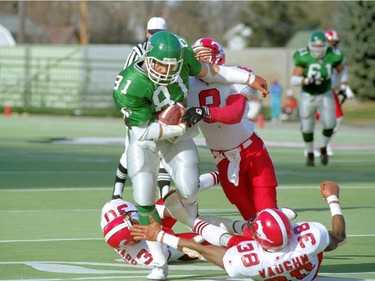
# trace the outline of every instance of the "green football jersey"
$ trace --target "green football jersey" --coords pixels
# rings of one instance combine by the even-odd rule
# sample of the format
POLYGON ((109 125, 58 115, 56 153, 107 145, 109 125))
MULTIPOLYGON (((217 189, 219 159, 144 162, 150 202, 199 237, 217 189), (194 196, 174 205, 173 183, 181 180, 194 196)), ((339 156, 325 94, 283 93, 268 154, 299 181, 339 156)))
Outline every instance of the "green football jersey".
POLYGON ((327 52, 323 59, 318 59, 312 56, 307 46, 298 50, 294 53, 293 58, 295 66, 303 68, 303 76, 307 78, 312 78, 315 80, 315 84, 305 85, 302 87, 303 91, 313 95, 317 95, 322 94, 331 89, 331 79, 333 72, 334 68, 341 64, 343 60, 343 54, 340 52, 334 52, 330 46, 327 50, 327 52))
POLYGON ((113 98, 117 106, 127 118, 126 122, 128 126, 140 126, 149 121, 154 121, 156 113, 167 107, 170 103, 185 101, 189 86, 189 76, 196 76, 201 72, 202 66, 200 62, 195 59, 195 55, 191 46, 183 39, 179 37, 181 43, 184 47, 183 56, 183 65, 179 77, 175 83, 165 86, 158 85, 149 79, 146 71, 141 67, 143 60, 135 62, 118 74, 115 81, 115 86, 113 92, 113 98))

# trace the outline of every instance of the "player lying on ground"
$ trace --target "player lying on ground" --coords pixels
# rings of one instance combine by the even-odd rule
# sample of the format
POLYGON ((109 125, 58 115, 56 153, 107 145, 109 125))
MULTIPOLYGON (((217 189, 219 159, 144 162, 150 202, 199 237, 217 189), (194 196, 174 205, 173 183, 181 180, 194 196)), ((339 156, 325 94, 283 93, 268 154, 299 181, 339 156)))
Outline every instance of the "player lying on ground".
POLYGON ((276 209, 266 209, 259 212, 253 220, 249 220, 244 228, 242 235, 233 235, 221 228, 208 224, 201 220, 192 217, 185 211, 176 193, 171 193, 165 199, 165 204, 169 212, 177 219, 190 227, 213 245, 203 246, 193 240, 182 239, 165 232, 160 225, 155 222, 148 226, 134 225, 130 232, 134 240, 144 240, 159 241, 173 248, 185 251, 194 251, 208 260, 224 269, 232 277, 250 277, 254 280, 277 280, 314 280, 317 275, 322 260, 323 252, 336 249, 346 238, 344 218, 342 214, 339 199, 339 187, 337 183, 330 181, 325 181, 319 185, 322 197, 329 205, 332 217, 332 231, 317 222, 303 221, 292 225, 286 216, 280 211, 276 209))
MULTIPOLYGON (((102 210, 101 221, 101 225, 105 241, 110 246, 122 257, 125 262, 134 265, 152 266, 153 257, 147 244, 146 241, 134 241, 130 234, 130 228, 134 225, 139 223, 138 210, 131 202, 125 201, 119 198, 120 199, 114 199, 106 203, 102 210)), ((162 199, 159 199, 156 206, 162 220, 162 224, 165 230, 169 233, 174 234, 178 237, 189 239, 193 239, 199 243, 208 244, 202 237, 192 232, 175 234, 172 228, 176 221, 176 220, 170 217, 163 218, 165 210, 164 206, 162 204, 162 199)), ((163 250, 168 257, 168 262, 181 260, 179 261, 193 260, 198 258, 198 256, 189 256, 183 252, 165 245, 164 244, 163 250)))
MULTIPOLYGON (((135 242, 130 235, 130 228, 135 224, 139 223, 138 211, 135 205, 130 202, 118 198, 107 202, 102 208, 101 219, 101 226, 106 243, 110 246, 128 263, 134 265, 152 265, 153 257, 147 244, 145 241, 135 242)), ((163 203, 162 197, 156 203, 156 208, 161 220, 163 227, 174 234, 172 228, 177 221, 170 216, 163 203)), ((208 189, 218 184, 218 172, 203 173, 199 178, 200 181, 199 192, 208 189)), ((173 261, 181 260, 183 261, 197 259, 197 256, 189 256, 182 252, 164 245, 163 250, 168 257, 168 262, 173 261)), ((203 244, 208 244, 202 237, 192 232, 175 234, 179 237, 189 239, 193 239, 203 244)), ((222 219, 233 225, 234 221, 222 219)), ((221 222, 216 217, 214 221, 221 222)))

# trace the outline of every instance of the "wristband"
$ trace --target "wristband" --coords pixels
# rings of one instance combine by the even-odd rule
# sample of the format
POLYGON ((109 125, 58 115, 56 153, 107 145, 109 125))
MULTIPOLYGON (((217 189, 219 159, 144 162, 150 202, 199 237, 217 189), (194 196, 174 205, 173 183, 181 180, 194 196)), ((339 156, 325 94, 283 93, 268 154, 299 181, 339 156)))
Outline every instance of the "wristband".
POLYGON ((345 91, 346 91, 347 87, 347 84, 340 84, 340 90, 345 91))
POLYGON ((342 215, 342 212, 341 207, 339 203, 330 203, 329 205, 332 217, 336 215, 342 215))
POLYGON ((173 235, 171 235, 163 231, 160 231, 157 236, 156 239, 156 241, 160 242, 169 246, 175 249, 177 249, 180 238, 177 237, 173 235))
POLYGON ((302 81, 305 79, 301 76, 292 76, 291 79, 291 85, 297 86, 301 86, 302 85, 302 81))
POLYGON ((255 75, 252 73, 248 74, 250 75, 249 80, 249 85, 250 85, 254 82, 255 78, 255 75))
POLYGON ((337 195, 331 195, 326 198, 328 199, 326 199, 328 204, 335 203, 339 203, 339 199, 338 199, 337 195))
POLYGON ((162 242, 163 238, 165 234, 166 233, 162 230, 157 234, 156 241, 161 242, 162 242))

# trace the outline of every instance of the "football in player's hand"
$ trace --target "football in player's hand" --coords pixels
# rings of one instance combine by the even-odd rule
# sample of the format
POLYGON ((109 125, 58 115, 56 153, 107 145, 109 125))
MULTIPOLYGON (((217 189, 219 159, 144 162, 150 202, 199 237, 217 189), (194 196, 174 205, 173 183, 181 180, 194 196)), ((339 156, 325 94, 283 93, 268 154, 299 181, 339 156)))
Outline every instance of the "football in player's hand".
POLYGON ((178 102, 170 106, 163 110, 157 115, 157 119, 158 119, 160 123, 162 123, 166 125, 177 125, 180 123, 181 119, 185 112, 185 108, 183 104, 178 102))
POLYGON ((328 197, 332 195, 336 195, 338 199, 339 197, 339 193, 340 189, 338 184, 332 181, 325 181, 321 183, 319 187, 320 189, 320 191, 324 200, 327 200, 328 197))

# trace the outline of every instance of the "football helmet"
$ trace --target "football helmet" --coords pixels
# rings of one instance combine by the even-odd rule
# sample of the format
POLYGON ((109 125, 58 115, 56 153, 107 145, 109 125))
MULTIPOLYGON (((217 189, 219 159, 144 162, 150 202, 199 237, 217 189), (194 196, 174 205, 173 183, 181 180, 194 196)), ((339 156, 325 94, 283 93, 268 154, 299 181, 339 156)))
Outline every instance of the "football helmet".
POLYGON ((330 29, 325 32, 325 34, 326 40, 336 42, 338 43, 340 40, 339 34, 334 29, 330 29))
POLYGON ((102 210, 101 219, 101 227, 103 232, 104 238, 107 244, 112 247, 121 249, 126 245, 132 245, 136 243, 132 238, 130 234, 130 230, 131 226, 138 223, 138 216, 137 209, 132 203, 125 201, 121 199, 116 199, 110 201, 105 204, 102 210))
POLYGON ((328 48, 328 44, 326 40, 325 36, 323 32, 318 31, 312 33, 309 39, 308 46, 309 49, 312 56, 318 59, 320 59, 324 57, 326 53, 328 48))
POLYGON ((192 46, 192 47, 196 55, 197 60, 214 64, 221 65, 225 64, 225 53, 223 48, 219 43, 214 40, 210 38, 199 38, 192 46))
POLYGON ((266 251, 273 252, 280 250, 286 246, 292 234, 292 227, 290 221, 286 215, 281 211, 277 209, 264 209, 257 214, 254 219, 250 219, 247 224, 247 227, 245 227, 243 235, 249 238, 254 238, 266 251))
POLYGON ((149 79, 155 83, 161 85, 168 85, 176 82, 181 71, 183 64, 183 47, 180 42, 178 38, 173 33, 166 31, 159 31, 152 35, 147 42, 145 55, 145 64, 149 79), (162 64, 166 69, 160 70, 156 64, 162 64))

